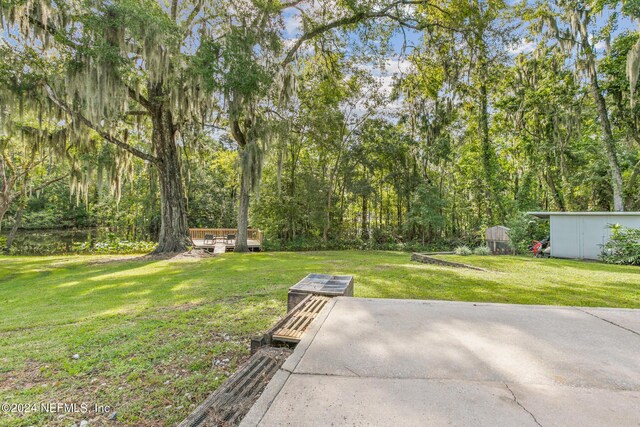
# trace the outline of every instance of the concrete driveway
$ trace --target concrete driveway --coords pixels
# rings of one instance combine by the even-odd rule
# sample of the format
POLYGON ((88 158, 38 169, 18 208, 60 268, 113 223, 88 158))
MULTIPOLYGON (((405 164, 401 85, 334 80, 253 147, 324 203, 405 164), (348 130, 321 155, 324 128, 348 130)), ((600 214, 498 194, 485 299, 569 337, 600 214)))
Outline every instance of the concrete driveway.
POLYGON ((243 426, 393 425, 398 426, 482 425, 491 426, 640 426, 640 310, 484 304, 432 301, 335 298, 314 322, 299 345, 270 383, 243 422, 243 426))

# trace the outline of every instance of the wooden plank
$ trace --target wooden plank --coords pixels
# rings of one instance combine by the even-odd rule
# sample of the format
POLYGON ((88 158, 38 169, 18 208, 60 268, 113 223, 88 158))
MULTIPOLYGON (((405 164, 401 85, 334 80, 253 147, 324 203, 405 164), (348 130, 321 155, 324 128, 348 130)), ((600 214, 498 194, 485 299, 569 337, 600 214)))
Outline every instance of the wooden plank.
POLYGON ((280 329, 296 315, 306 303, 308 301, 314 296, 309 294, 298 304, 282 318, 262 336, 256 337, 251 340, 252 344, 251 348, 253 353, 263 346, 270 345, 272 341, 274 332, 280 329))
MULTIPOLYGON (((237 236, 237 229, 229 228, 190 228, 189 230, 190 236, 192 240, 203 240, 205 234, 211 234, 217 237, 225 237, 232 234, 237 236)), ((248 240, 255 241, 257 245, 261 245, 262 241, 262 234, 261 230, 257 229, 248 229, 247 234, 248 240)))
MULTIPOLYGON (((205 246, 204 239, 192 239, 195 248, 200 249, 216 249, 223 253, 228 249, 233 250, 235 247, 235 241, 232 241, 228 244, 223 241, 219 241, 214 244, 207 243, 205 246)), ((261 249, 261 243, 256 240, 251 239, 247 242, 249 248, 254 249, 261 249)))
POLYGON ((291 313, 283 323, 273 330, 272 339, 280 341, 296 343, 300 341, 306 330, 331 298, 326 296, 310 295, 310 298, 306 297, 291 313))

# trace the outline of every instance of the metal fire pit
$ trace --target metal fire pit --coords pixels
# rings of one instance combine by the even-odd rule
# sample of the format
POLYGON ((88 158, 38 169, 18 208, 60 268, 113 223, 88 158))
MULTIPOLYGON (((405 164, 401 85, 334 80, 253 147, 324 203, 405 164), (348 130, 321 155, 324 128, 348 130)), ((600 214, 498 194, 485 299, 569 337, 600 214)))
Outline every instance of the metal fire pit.
POLYGON ((353 296, 354 290, 354 283, 353 276, 337 276, 313 273, 308 275, 295 285, 289 289, 288 298, 288 311, 292 310, 300 302, 309 294, 320 295, 332 297, 339 296, 353 296))

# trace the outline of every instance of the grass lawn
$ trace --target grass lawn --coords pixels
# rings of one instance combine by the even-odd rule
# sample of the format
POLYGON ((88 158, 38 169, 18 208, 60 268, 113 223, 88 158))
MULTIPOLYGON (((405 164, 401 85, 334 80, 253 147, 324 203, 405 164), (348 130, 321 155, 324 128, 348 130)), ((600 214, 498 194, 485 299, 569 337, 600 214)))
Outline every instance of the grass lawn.
POLYGON ((109 261, 110 257, 0 257, 0 403, 37 404, 41 402, 91 404, 89 414, 48 414, 32 411, 23 416, 0 413, 0 425, 69 425, 82 419, 105 423, 108 415, 95 415, 92 404, 107 405, 117 412, 119 422, 135 425, 172 425, 181 420, 247 358, 250 337, 272 325, 285 310, 286 290, 309 272, 355 275, 355 296, 362 297, 435 299, 509 303, 623 307, 640 308, 640 268, 615 266, 587 262, 510 257, 443 257, 483 267, 489 272, 433 266, 411 262, 408 253, 347 251, 341 252, 230 254, 208 259, 109 261))

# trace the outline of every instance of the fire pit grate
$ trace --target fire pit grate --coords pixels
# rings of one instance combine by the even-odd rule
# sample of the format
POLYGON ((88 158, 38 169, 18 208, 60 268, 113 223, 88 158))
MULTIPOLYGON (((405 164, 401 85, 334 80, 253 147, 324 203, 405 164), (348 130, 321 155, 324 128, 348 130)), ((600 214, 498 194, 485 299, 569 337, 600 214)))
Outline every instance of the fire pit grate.
POLYGON ((181 423, 179 427, 231 426, 238 425, 243 418, 258 398, 270 380, 291 353, 291 349, 285 348, 265 347, 258 350, 245 364, 214 392, 181 423))

